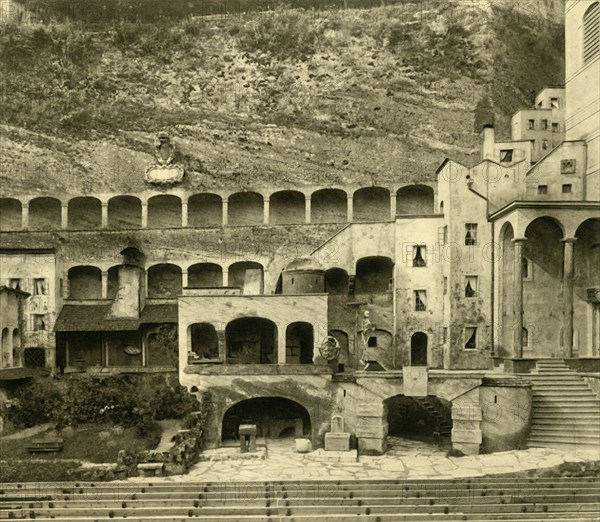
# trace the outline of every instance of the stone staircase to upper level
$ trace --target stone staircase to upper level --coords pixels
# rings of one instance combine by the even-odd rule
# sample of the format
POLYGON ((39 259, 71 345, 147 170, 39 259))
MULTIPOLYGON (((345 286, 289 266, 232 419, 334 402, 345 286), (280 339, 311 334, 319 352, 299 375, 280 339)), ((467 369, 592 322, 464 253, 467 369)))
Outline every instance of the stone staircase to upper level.
POLYGON ((440 443, 449 450, 451 447, 451 441, 452 421, 440 411, 434 402, 427 397, 412 397, 412 399, 420 405, 425 411, 435 422, 436 430, 440 435, 441 439, 440 443))
POLYGON ((552 447, 568 450, 593 450, 600 451, 600 400, 577 373, 566 366, 562 360, 539 360, 536 364, 536 371, 523 377, 533 383, 532 425, 527 447, 552 447))

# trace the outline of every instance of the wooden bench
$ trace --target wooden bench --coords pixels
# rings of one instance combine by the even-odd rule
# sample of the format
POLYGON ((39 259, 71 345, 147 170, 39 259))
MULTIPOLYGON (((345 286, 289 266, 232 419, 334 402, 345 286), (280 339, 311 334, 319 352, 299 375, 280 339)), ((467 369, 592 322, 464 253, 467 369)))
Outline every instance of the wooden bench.
POLYGON ((26 447, 29 453, 45 453, 58 452, 63 450, 64 444, 64 439, 60 438, 53 438, 51 439, 35 439, 31 441, 26 447))

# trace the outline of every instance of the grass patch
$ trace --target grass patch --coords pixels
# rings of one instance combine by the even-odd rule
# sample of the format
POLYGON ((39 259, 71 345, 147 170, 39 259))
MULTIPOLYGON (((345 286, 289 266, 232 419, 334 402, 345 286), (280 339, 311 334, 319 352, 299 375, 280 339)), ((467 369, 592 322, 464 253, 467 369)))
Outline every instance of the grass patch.
POLYGON ((24 439, 0 440, 0 458, 18 459, 22 461, 51 460, 71 459, 96 463, 115 463, 120 449, 134 452, 152 449, 156 447, 160 439, 161 431, 158 424, 142 436, 136 428, 122 428, 104 424, 87 424, 74 428, 66 428, 58 432, 51 431, 44 434, 24 439), (29 454, 26 447, 34 439, 39 439, 45 436, 60 436, 65 442, 62 452, 43 454, 29 454))

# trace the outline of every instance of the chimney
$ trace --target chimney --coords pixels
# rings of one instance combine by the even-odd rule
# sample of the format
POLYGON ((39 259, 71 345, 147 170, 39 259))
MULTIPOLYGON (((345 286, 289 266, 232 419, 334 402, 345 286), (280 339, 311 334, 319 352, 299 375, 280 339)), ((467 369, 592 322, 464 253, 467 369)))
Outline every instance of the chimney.
POLYGON ((481 152, 482 160, 488 159, 492 160, 494 159, 495 137, 495 131, 493 125, 488 124, 483 127, 482 135, 482 145, 481 152))
POLYGON ((116 295, 111 305, 110 313, 111 317, 138 319, 145 304, 145 285, 144 262, 144 255, 136 246, 130 246, 120 252, 123 256, 123 264, 118 267, 118 286, 116 295))

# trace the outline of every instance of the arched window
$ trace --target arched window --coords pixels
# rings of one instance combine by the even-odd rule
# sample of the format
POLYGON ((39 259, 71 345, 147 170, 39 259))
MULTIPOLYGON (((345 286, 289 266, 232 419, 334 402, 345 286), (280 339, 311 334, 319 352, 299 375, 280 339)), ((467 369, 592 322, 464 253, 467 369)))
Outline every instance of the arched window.
POLYGON ((21 229, 22 223, 22 206, 19 200, 11 198, 0 198, 0 230, 17 230, 21 229))
POLYGON ((81 300, 94 299, 102 299, 102 277, 100 268, 92 266, 76 266, 68 270, 69 292, 69 299, 81 300))
POLYGON ((600 51, 600 3, 595 1, 586 11, 583 17, 583 61, 585 65, 590 62, 598 56, 600 51))
POLYGON ((148 297, 153 298, 174 298, 180 295, 182 291, 182 272, 180 267, 172 264, 160 264, 149 267, 148 274, 148 297))

